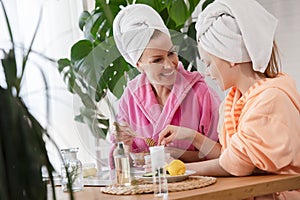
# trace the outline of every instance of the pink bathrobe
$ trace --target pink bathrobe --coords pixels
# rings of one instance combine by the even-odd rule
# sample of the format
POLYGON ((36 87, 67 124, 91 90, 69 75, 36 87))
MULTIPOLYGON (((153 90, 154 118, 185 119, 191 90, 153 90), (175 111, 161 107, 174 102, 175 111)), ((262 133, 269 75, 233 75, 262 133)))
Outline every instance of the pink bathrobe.
MULTIPOLYGON (((196 130, 217 142, 218 138, 217 128, 218 118, 218 112, 220 101, 219 97, 206 83, 203 76, 197 72, 189 72, 184 69, 181 63, 179 63, 177 76, 171 92, 164 107, 161 107, 158 103, 151 85, 145 74, 140 74, 133 80, 129 82, 119 103, 119 111, 117 115, 117 122, 126 121, 136 133, 145 137, 150 137, 157 141, 159 133, 169 124, 186 127, 196 130)), ((191 143, 186 141, 175 141, 169 146, 190 150, 195 150, 191 143)), ((143 148, 147 146, 143 139, 134 138, 132 148, 133 149, 143 148)))
MULTIPOLYGON (((300 174, 300 97, 293 80, 287 75, 282 74, 275 78, 262 80, 253 85, 243 96, 236 88, 233 88, 225 99, 224 110, 224 116, 223 130, 220 131, 220 142, 222 145, 222 153, 220 157, 220 164, 225 170, 234 175, 239 176, 250 175, 255 168, 278 174, 300 174)), ((257 199, 282 199, 293 200, 300 199, 300 193, 295 190, 254 198, 257 199)))

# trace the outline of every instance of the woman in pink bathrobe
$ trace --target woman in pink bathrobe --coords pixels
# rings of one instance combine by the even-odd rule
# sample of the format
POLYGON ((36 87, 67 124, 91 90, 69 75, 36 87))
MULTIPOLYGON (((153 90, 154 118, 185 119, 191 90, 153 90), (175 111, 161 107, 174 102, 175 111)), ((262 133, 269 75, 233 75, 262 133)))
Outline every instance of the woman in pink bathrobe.
MULTIPOLYGON (((130 147, 130 151, 143 151, 147 150, 148 146, 140 136, 154 139, 157 143, 158 135, 168 124, 186 127, 194 130, 206 136, 216 143, 218 140, 217 128, 218 116, 218 108, 221 101, 215 91, 211 90, 205 81, 203 76, 197 72, 190 72, 185 70, 181 62, 179 62, 178 57, 171 40, 169 32, 158 13, 149 6, 140 4, 135 4, 126 7, 120 11, 114 21, 114 37, 118 48, 125 60, 137 68, 141 73, 136 78, 129 82, 119 102, 119 108, 116 118, 119 123, 119 140, 121 140, 130 147), (135 134, 140 137, 134 137, 135 134)), ((199 151, 192 145, 190 141, 175 141, 167 146, 172 157, 179 158, 186 162, 198 161, 202 159, 207 159, 206 155, 199 155, 199 151)))
MULTIPOLYGON (((300 174, 300 96, 296 88, 294 80, 286 74, 280 72, 277 48, 274 38, 277 20, 258 3, 254 0, 217 0, 206 8, 199 16, 196 26, 200 54, 203 61, 207 66, 210 75, 217 83, 222 90, 230 89, 220 109, 219 135, 220 144, 216 144, 213 150, 216 159, 196 163, 187 164, 187 169, 196 170, 199 175, 223 176, 245 176, 257 171, 279 174, 300 174)), ((205 148, 207 138, 191 129, 169 125, 160 133, 159 144, 168 144, 175 141, 186 140, 192 140, 193 145, 200 150, 205 148)), ((296 200, 300 199, 300 189, 257 197, 251 199, 277 199, 296 200)))

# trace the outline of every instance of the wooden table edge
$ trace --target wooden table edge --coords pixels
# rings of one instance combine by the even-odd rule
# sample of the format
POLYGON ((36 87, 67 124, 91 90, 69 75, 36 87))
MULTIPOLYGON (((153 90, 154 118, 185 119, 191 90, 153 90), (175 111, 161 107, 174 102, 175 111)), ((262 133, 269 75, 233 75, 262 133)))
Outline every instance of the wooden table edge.
MULTIPOLYGON (((269 180, 263 182, 254 184, 244 185, 242 184, 238 187, 233 190, 232 188, 224 189, 218 189, 214 190, 216 186, 216 184, 220 184, 220 180, 222 180, 222 177, 217 177, 217 183, 214 185, 208 186, 211 192, 204 192, 203 188, 192 190, 194 194, 190 194, 190 196, 183 196, 179 193, 184 193, 185 191, 173 193, 170 193, 169 199, 191 200, 206 199, 212 200, 217 199, 232 199, 230 200, 239 199, 243 199, 261 195, 272 194, 270 193, 280 192, 288 190, 299 189, 300 187, 300 174, 290 175, 268 175, 252 176, 244 177, 251 179, 254 177, 264 177, 269 180), (272 178, 278 179, 275 183, 272 178)), ((226 177, 226 179, 231 178, 237 178, 235 177, 226 177)))

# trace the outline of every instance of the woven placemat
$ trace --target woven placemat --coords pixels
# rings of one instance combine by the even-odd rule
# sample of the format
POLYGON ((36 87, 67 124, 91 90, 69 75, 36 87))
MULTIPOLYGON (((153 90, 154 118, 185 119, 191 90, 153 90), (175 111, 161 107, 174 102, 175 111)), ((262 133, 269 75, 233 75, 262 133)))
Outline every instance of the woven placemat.
MULTIPOLYGON (((179 182, 168 183, 168 191, 171 192, 181 191, 195 189, 205 187, 215 183, 218 180, 214 177, 198 176, 191 176, 186 179, 186 180, 179 182)), ((153 184, 146 183, 142 181, 139 180, 137 184, 135 185, 127 186, 123 186, 113 185, 102 188, 101 187, 101 192, 109 194, 120 195, 144 194, 149 193, 153 193, 153 184)))

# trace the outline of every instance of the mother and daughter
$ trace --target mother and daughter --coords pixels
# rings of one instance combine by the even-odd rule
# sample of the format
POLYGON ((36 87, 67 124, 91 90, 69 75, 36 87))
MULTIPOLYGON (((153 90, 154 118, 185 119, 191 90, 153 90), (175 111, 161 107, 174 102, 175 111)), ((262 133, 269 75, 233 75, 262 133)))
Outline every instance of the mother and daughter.
MULTIPOLYGON (((189 72, 184 69, 173 49, 169 33, 158 13, 148 6, 139 4, 128 6, 121 10, 114 22, 114 35, 117 46, 123 57, 142 73, 129 83, 121 99, 117 119, 125 124, 122 128, 122 139, 133 149, 138 148, 145 145, 143 140, 135 138, 125 131, 134 132, 145 137, 151 137, 155 139, 158 145, 164 145, 171 148, 171 155, 186 162, 187 169, 194 170, 200 175, 221 176, 244 176, 249 175, 258 170, 278 174, 300 174, 300 96, 291 77, 281 72, 275 36, 277 19, 269 13, 256 0, 217 0, 212 3, 199 15, 196 25, 198 47, 201 59, 206 64, 208 73, 223 91, 230 90, 220 106, 218 96, 205 82, 203 76, 196 72, 189 72)), ((258 197, 254 199, 300 199, 300 190, 293 190, 258 197)))

